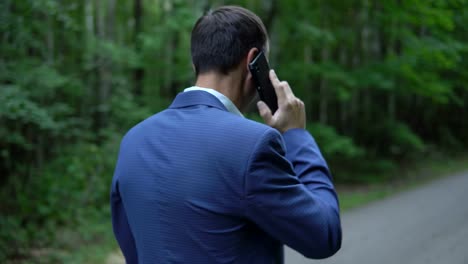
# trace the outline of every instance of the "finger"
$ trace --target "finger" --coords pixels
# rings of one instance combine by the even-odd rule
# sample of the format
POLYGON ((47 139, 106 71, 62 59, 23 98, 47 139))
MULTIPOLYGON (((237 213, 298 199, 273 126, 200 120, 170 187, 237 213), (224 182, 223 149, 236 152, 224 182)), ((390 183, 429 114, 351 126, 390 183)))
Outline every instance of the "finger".
POLYGON ((287 81, 283 81, 280 83, 283 89, 284 93, 287 98, 291 99, 295 98, 294 93, 293 93, 291 88, 290 87, 289 83, 287 81))
POLYGON ((299 105, 301 108, 305 108, 305 104, 304 103, 302 100, 298 99, 299 105))
POLYGON ((259 112, 260 116, 262 117, 266 124, 270 124, 272 118, 272 114, 270 109, 263 101, 259 101, 257 104, 257 105, 259 112))
POLYGON ((280 81, 279 80, 274 70, 270 70, 270 79, 275 90, 278 100, 278 102, 282 101, 286 99, 286 94, 285 94, 280 81))

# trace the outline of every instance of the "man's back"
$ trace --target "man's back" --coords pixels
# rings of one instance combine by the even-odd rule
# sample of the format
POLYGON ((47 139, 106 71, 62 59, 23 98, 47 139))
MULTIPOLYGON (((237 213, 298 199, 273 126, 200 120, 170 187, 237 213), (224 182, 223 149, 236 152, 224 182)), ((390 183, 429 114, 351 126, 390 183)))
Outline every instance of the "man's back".
MULTIPOLYGON (((115 176, 118 181, 120 193, 138 249, 138 257, 141 263, 219 263, 221 259, 230 262, 241 256, 245 259, 249 253, 257 254, 262 247, 272 251, 271 244, 259 241, 265 234, 259 234, 257 228, 243 216, 244 212, 244 172, 252 147, 268 127, 239 117, 221 109, 205 105, 197 105, 179 109, 169 109, 153 116, 133 128, 125 137, 122 143, 115 176)), ((203 94, 209 98, 213 95, 203 94)))
MULTIPOLYGON (((180 93, 170 108, 142 122, 128 132, 122 142, 112 188, 112 202, 114 230, 128 262, 141 263, 282 263, 282 243, 287 243, 304 254, 319 255, 324 252, 323 248, 317 248, 316 243, 308 243, 309 239, 321 239, 310 236, 334 236, 326 239, 333 245, 322 245, 328 252, 336 250, 342 234, 333 234, 332 226, 339 222, 337 205, 331 205, 329 209, 323 207, 335 198, 329 182, 323 182, 323 176, 317 177, 316 188, 326 190, 325 199, 314 197, 294 175, 294 170, 284 156, 284 146, 278 132, 266 126, 229 113, 215 97, 202 91, 180 93), (336 211, 336 218, 324 219, 318 208, 326 215, 336 211), (307 225, 318 225, 320 230, 315 230, 307 225)), ((327 165, 318 163, 318 167, 327 165)))

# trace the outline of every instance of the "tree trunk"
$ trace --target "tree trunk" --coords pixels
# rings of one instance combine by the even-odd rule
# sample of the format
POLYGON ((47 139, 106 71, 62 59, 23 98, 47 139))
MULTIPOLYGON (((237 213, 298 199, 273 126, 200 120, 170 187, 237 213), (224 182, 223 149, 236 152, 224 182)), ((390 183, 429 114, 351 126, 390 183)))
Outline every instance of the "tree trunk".
MULTIPOLYGON (((133 40, 135 44, 135 50, 137 54, 141 54, 141 42, 139 36, 142 31, 143 9, 143 5, 142 0, 134 0, 134 7, 133 11, 134 23, 134 33, 133 40)), ((134 87, 134 93, 138 99, 143 93, 144 68, 141 65, 134 69, 133 73, 134 87)))
MULTIPOLYGON (((343 98, 339 103, 340 103, 340 113, 339 113, 341 132, 345 134, 346 134, 348 130, 347 123, 348 123, 349 109, 349 104, 348 99, 344 100, 343 98)), ((347 64, 348 57, 347 53, 347 49, 345 46, 341 46, 339 52, 339 61, 342 68, 345 69, 347 64)))
POLYGON ((312 86, 313 88, 312 81, 306 69, 306 68, 313 63, 312 58, 312 50, 309 44, 305 44, 307 45, 304 45, 304 61, 305 67, 303 67, 304 71, 302 75, 302 82, 304 94, 304 102, 306 106, 306 112, 308 117, 311 118, 315 112, 313 108, 312 109, 313 103, 313 91, 312 86))
MULTIPOLYGON (((354 120, 348 127, 349 130, 352 136, 355 138, 357 137, 358 129, 361 122, 360 108, 361 98, 360 99, 362 87, 358 87, 352 94, 350 101, 350 105, 349 109, 350 115, 350 120, 354 120)), ((350 65, 352 69, 357 69, 361 65, 360 42, 361 35, 356 33, 356 37, 352 41, 350 47, 350 65)), ((357 10, 353 10, 352 17, 353 22, 354 20, 353 30, 356 32, 360 32, 359 24, 357 22, 359 18, 359 14, 357 10)))
MULTIPOLYGON (((48 26, 47 31, 46 37, 47 49, 47 63, 49 67, 54 67, 55 56, 54 25, 54 21, 52 16, 48 12, 46 17, 48 26)), ((37 136, 37 141, 35 151, 36 149, 36 168, 34 169, 41 170, 44 164, 46 148, 45 143, 45 137, 44 133, 39 133, 37 136)), ((42 98, 41 100, 43 104, 47 104, 47 98, 42 98)))
MULTIPOLYGON (((325 125, 328 121, 328 115, 327 111, 328 105, 328 84, 326 79, 322 76, 321 77, 319 87, 319 94, 320 98, 319 107, 319 122, 325 125)), ((321 24, 323 29, 326 29, 328 24, 328 20, 327 22, 328 17, 323 8, 324 4, 320 0, 321 10, 321 24)), ((323 48, 322 46, 321 55, 321 63, 327 63, 329 58, 329 49, 325 44, 323 48)))
MULTIPOLYGON (((106 114, 105 115, 106 108, 106 104, 105 99, 108 88, 107 85, 106 74, 106 61, 101 52, 98 56, 98 86, 96 90, 97 106, 97 131, 103 128, 105 124, 106 114)), ((103 5, 103 2, 100 2, 96 5, 97 9, 97 32, 98 38, 101 43, 105 41, 106 36, 105 31, 105 5, 103 5)))
POLYGON ((277 1, 273 1, 267 0, 269 1, 263 1, 266 3, 263 5, 268 5, 269 7, 266 14, 265 18, 263 20, 265 26, 268 32, 271 28, 278 9, 277 6, 277 1))
MULTIPOLYGON (((164 69, 163 89, 161 89, 162 94, 161 95, 166 97, 171 95, 171 88, 173 80, 173 76, 172 75, 174 64, 173 62, 175 45, 174 40, 174 34, 169 33, 166 40, 165 53, 164 52, 165 59, 165 63, 166 67, 164 69)), ((172 0, 165 0, 164 9, 164 15, 165 19, 170 19, 171 14, 173 9, 173 5, 172 0)))
POLYGON ((99 129, 98 124, 98 101, 95 90, 96 92, 97 83, 96 85, 97 75, 96 67, 97 59, 94 54, 95 44, 95 4, 93 0, 86 0, 84 8, 84 18, 85 28, 84 41, 86 48, 83 58, 85 65, 89 65, 86 69, 85 76, 84 76, 87 89, 86 93, 87 93, 86 97, 91 99, 89 100, 82 100, 81 109, 81 113, 84 119, 85 118, 90 115, 92 116, 91 123, 92 129, 96 131, 99 129))
MULTIPOLYGON (((322 76, 320 82, 319 95, 320 93, 320 100, 319 119, 320 123, 325 124, 328 122, 328 116, 327 112, 328 104, 328 84, 326 79, 322 76)), ((321 53, 321 57, 322 63, 328 62, 329 52, 327 47, 323 47, 321 53)))
MULTIPOLYGON (((361 55, 362 63, 364 64, 368 63, 370 55, 370 38, 371 28, 369 24, 372 22, 369 19, 369 5, 368 0, 364 0, 361 12, 361 20, 362 18, 361 25, 362 23, 361 30, 361 55)), ((372 122, 372 95, 370 90, 370 86, 363 90, 363 116, 366 123, 372 122)))
MULTIPOLYGON (((392 31, 392 35, 390 39, 390 43, 389 52, 393 55, 399 57, 401 53, 402 49, 402 45, 398 31, 401 25, 400 26, 400 21, 393 19, 392 24, 393 29, 392 31)), ((388 106, 387 104, 388 117, 391 121, 396 119, 396 106, 397 102, 396 97, 396 90, 391 90, 388 96, 388 106)), ((395 84, 395 89, 399 89, 398 88, 400 81, 397 77, 394 82, 395 84)), ((397 0, 397 5, 401 7, 401 1, 397 0)))
MULTIPOLYGON (((110 93, 112 69, 111 68, 111 63, 108 58, 99 55, 98 64, 99 85, 97 90, 98 106, 98 117, 97 128, 99 129, 103 128, 107 125, 108 107, 108 98, 110 93)), ((97 31, 100 42, 112 41, 113 39, 114 25, 109 23, 114 23, 115 17, 115 0, 107 0, 106 2, 98 4, 98 20, 97 31)))

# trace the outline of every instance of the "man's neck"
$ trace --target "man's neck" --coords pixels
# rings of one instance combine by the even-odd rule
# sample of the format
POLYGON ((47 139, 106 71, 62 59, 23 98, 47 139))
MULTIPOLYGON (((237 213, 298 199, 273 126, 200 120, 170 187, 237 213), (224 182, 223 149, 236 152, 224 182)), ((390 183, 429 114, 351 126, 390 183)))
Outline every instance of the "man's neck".
POLYGON ((210 73, 200 74, 197 78, 195 85, 200 87, 209 88, 213 89, 221 93, 230 99, 234 103, 236 107, 242 111, 243 104, 242 103, 242 94, 241 92, 242 82, 241 78, 236 78, 235 74, 222 75, 218 73, 208 72, 210 73))

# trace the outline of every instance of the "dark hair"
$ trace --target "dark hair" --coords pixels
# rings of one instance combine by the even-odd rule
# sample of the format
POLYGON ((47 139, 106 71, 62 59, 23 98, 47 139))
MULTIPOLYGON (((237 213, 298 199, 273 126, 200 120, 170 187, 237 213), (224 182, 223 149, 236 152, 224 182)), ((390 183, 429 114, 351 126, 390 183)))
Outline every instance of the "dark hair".
POLYGON ((236 6, 223 6, 202 16, 196 23, 192 31, 191 40, 191 53, 196 75, 212 71, 216 71, 223 74, 226 74, 236 67, 247 54, 250 49, 255 47, 261 50, 266 48, 268 36, 264 25, 259 17, 249 10, 236 6))

